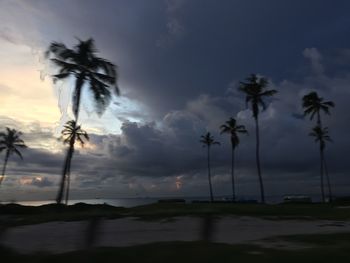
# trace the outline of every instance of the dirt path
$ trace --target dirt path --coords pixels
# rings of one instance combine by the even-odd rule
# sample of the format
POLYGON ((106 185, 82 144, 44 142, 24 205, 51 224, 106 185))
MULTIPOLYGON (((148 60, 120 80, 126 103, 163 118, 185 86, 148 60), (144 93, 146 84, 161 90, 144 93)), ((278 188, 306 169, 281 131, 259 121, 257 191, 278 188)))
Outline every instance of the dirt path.
POLYGON ((156 221, 143 221, 133 218, 126 218, 110 220, 65 222, 54 222, 10 228, 5 231, 0 239, 0 244, 14 249, 23 253, 31 253, 41 251, 56 253, 64 252, 81 249, 91 246, 128 246, 155 242, 174 241, 193 241, 201 239, 204 236, 212 236, 212 241, 234 244, 243 243, 252 243, 257 242, 262 239, 284 235, 325 233, 350 232, 350 221, 343 222, 333 221, 270 220, 250 217, 223 217, 214 221, 205 221, 201 218, 185 217, 177 217, 172 220, 156 221), (205 222, 207 227, 207 231, 203 231, 205 222))

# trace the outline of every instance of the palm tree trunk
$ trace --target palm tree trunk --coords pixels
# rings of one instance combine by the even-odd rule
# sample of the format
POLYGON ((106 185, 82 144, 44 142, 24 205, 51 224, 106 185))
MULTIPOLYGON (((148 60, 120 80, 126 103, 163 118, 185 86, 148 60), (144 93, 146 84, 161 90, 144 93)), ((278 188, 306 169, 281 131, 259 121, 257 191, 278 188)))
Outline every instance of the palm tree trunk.
POLYGON ((317 111, 317 125, 321 127, 319 128, 322 128, 321 118, 320 113, 321 112, 317 111))
POLYGON ((333 196, 331 186, 330 180, 328 172, 328 168, 326 162, 326 160, 323 152, 323 160, 325 175, 327 182, 328 190, 329 198, 329 202, 332 202, 333 200, 333 196))
POLYGON ((3 180, 4 180, 6 169, 7 164, 9 157, 9 150, 7 150, 6 153, 3 167, 2 171, 2 175, 0 179, 0 186, 3 180))
POLYGON ((78 76, 78 77, 75 84, 74 98, 73 101, 73 113, 75 118, 76 124, 77 126, 78 121, 80 105, 82 89, 84 83, 85 75, 84 73, 83 73, 78 76))
POLYGON ((255 119, 256 129, 256 156, 257 168, 259 180, 260 187, 261 201, 263 203, 265 203, 265 198, 263 181, 261 172, 260 159, 260 144, 259 131, 259 127, 258 118, 256 115, 255 119))
POLYGON ((69 162, 67 170, 66 181, 66 195, 65 204, 67 207, 69 199, 70 183, 70 172, 71 162, 69 162))
POLYGON ((67 152, 63 168, 62 175, 60 183, 60 185, 56 200, 57 204, 61 204, 62 202, 63 197, 66 183, 68 168, 69 170, 71 160, 72 158, 72 147, 70 146, 67 150, 67 152))
POLYGON ((232 152, 231 167, 231 171, 232 187, 232 201, 235 202, 236 200, 235 186, 234 173, 234 151, 235 149, 233 145, 232 146, 232 152))
POLYGON ((324 184, 324 180, 323 167, 323 151, 320 145, 320 174, 321 188, 322 202, 325 203, 324 184))
MULTIPOLYGON (((66 195, 65 204, 68 205, 69 197, 70 186, 70 182, 71 174, 70 175, 71 167, 71 163, 73 156, 74 152, 74 148, 75 138, 74 139, 72 137, 71 145, 70 147, 72 148, 71 153, 71 158, 68 164, 66 176, 66 195)), ((75 137, 75 135, 73 136, 75 137)))
POLYGON ((214 200, 212 188, 211 175, 210 159, 210 147, 208 144, 208 178, 209 182, 210 194, 210 199, 212 203, 214 200))
MULTIPOLYGON (((70 143, 70 146, 67 153, 65 161, 59 190, 58 195, 56 200, 58 204, 61 204, 63 197, 65 188, 66 186, 66 206, 68 203, 69 194, 70 174, 70 166, 74 151, 75 135, 73 135, 72 140, 70 143)), ((74 131, 78 122, 79 114, 80 104, 82 89, 84 82, 85 76, 84 72, 78 76, 78 77, 75 84, 75 88, 73 102, 73 112, 75 119, 75 126, 73 127, 74 131)))
MULTIPOLYGON (((324 159, 323 150, 320 141, 320 170, 321 188, 322 202, 325 203, 324 183, 324 159)), ((322 125, 320 113, 321 112, 317 111, 317 124, 322 130, 322 125)), ((328 180, 328 175, 327 178, 328 180)))

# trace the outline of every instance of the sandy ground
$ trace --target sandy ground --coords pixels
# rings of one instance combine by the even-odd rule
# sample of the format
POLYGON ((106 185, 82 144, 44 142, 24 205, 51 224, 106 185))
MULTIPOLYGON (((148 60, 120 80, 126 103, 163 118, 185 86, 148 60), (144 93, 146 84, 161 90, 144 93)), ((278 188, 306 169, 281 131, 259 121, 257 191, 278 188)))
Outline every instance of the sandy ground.
MULTIPOLYGON (((167 241, 192 241, 199 240, 206 234, 203 231, 205 223, 208 228, 213 230, 212 241, 232 244, 247 243, 252 243, 257 244, 266 242, 261 242, 262 239, 287 235, 325 233, 350 232, 350 221, 343 222, 335 221, 331 221, 271 220, 249 217, 224 217, 210 221, 205 221, 201 218, 187 217, 178 217, 170 220, 156 221, 144 221, 133 218, 125 218, 109 220, 92 221, 58 222, 54 222, 9 228, 0 235, 0 244, 14 249, 22 253, 32 253, 42 251, 54 253, 58 253, 87 248, 91 246, 102 246, 106 247, 123 246, 129 246, 133 245, 167 241)), ((288 247, 288 244, 277 244, 271 243, 270 246, 288 247)))

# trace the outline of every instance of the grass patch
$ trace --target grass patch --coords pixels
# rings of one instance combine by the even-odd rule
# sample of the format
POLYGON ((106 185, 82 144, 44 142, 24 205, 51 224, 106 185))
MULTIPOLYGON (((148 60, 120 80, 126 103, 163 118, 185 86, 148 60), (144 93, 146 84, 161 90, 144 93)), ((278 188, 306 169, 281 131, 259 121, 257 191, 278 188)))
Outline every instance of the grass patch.
POLYGON ((299 243, 309 244, 317 246, 328 247, 334 247, 332 248, 341 247, 345 247, 350 248, 350 235, 349 231, 344 233, 323 234, 303 235, 299 235, 283 236, 281 237, 282 239, 290 242, 299 243))
MULTIPOLYGON (((82 262, 95 262, 152 263, 164 262, 173 263, 179 263, 196 262, 207 263, 243 262, 248 263, 252 262, 267 263, 279 262, 290 263, 303 263, 316 262, 320 263, 339 262, 348 262, 349 256, 350 243, 339 240, 340 244, 332 246, 325 244, 318 245, 317 247, 292 251, 288 250, 268 249, 253 245, 233 245, 213 243, 193 242, 174 242, 156 243, 138 246, 114 248, 98 248, 82 251, 51 255, 44 254, 26 255, 22 255, 6 249, 0 249, 1 258, 6 262, 16 263, 21 262, 31 263, 36 262, 48 262, 53 263, 58 262, 73 263, 82 262)), ((303 242, 308 239, 318 241, 319 235, 308 236, 299 237, 303 242)), ((334 239, 334 235, 325 235, 320 239, 334 239)), ((350 238, 349 233, 346 238, 350 238)))
POLYGON ((25 206, 14 204, 0 205, 0 225, 5 226, 11 226, 42 223, 53 221, 76 221, 89 219, 97 217, 106 218, 117 218, 122 216, 122 214, 126 209, 122 207, 116 207, 104 204, 94 205, 79 203, 74 205, 68 206, 52 204, 35 207, 33 206, 25 206))
POLYGON ((153 204, 126 209, 124 215, 134 216, 144 218, 159 218, 181 216, 205 216, 209 214, 219 216, 231 215, 234 216, 247 216, 260 217, 272 219, 318 219, 341 220, 350 220, 350 214, 348 210, 344 209, 340 209, 333 205, 325 204, 287 204, 273 205, 251 204, 230 204, 216 203, 212 204, 153 204))
POLYGON ((249 216, 280 220, 281 219, 307 219, 350 220, 350 214, 348 209, 339 209, 335 205, 325 204, 291 204, 275 205, 218 203, 190 204, 177 204, 161 203, 129 208, 116 207, 107 205, 92 205, 81 203, 69 206, 58 206, 53 204, 36 207, 16 205, 17 204, 0 205, 0 224, 4 226, 9 226, 40 223, 54 221, 69 221, 84 220, 96 217, 106 218, 137 217, 143 220, 158 220, 180 216, 196 216, 198 217, 210 215, 221 216, 249 216))

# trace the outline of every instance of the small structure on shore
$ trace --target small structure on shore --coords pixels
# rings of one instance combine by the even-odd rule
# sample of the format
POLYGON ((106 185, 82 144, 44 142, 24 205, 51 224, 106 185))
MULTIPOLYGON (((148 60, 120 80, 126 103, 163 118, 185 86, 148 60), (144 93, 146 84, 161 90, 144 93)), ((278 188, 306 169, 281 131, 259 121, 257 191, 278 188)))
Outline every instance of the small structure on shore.
POLYGON ((288 196, 284 196, 283 201, 285 203, 312 203, 312 201, 311 197, 302 195, 292 195, 288 196))

